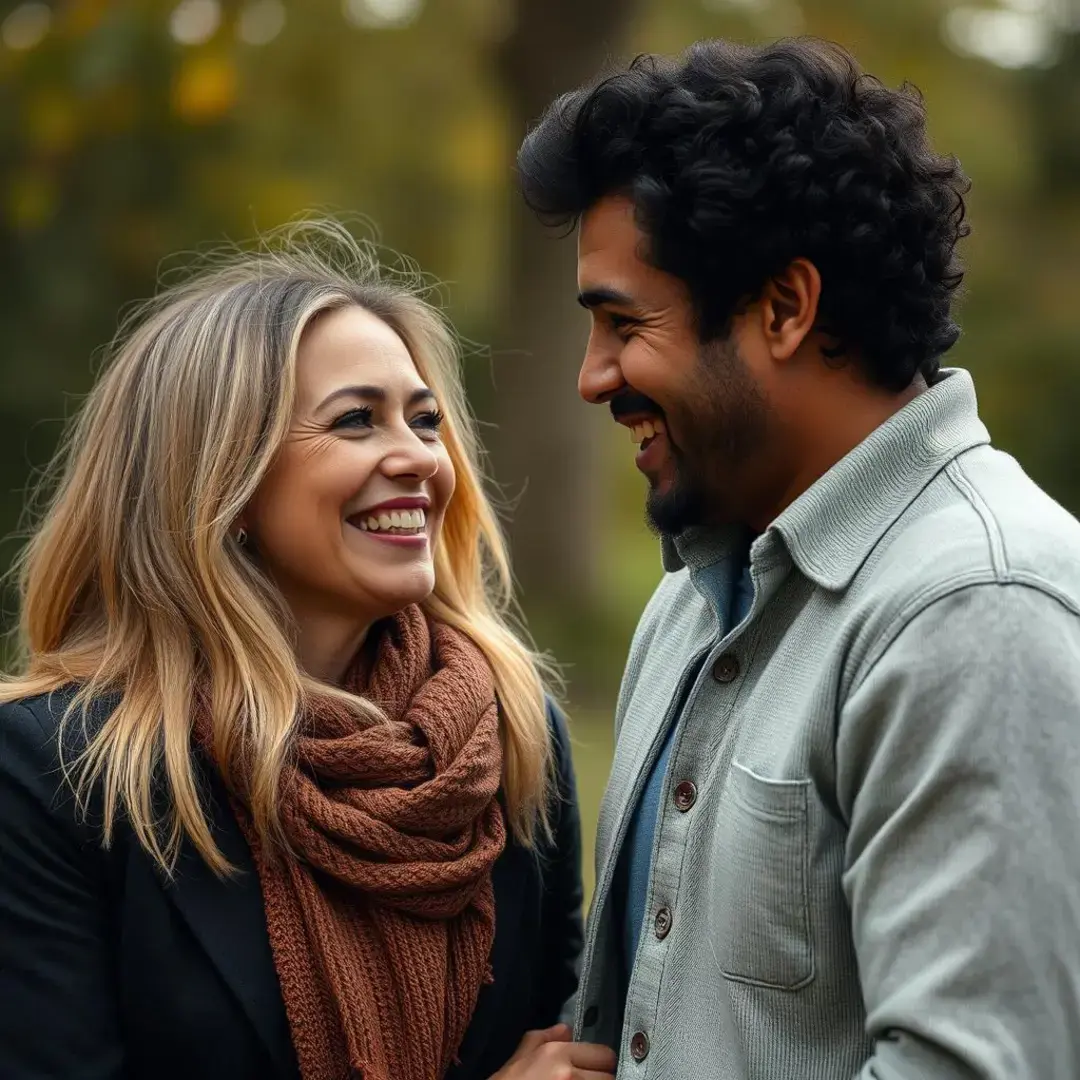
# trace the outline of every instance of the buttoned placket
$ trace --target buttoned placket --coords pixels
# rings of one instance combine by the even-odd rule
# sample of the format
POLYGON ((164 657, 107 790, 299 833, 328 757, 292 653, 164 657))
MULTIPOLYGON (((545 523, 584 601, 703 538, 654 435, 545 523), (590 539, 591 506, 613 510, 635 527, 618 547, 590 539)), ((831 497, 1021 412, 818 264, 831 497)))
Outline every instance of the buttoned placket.
POLYGON ((642 927, 625 1004, 620 1057, 628 1056, 627 1075, 643 1080, 649 1074, 649 1060, 659 1008, 669 937, 678 920, 677 905, 682 882, 686 842, 698 796, 698 786, 705 780, 681 761, 681 751, 689 725, 682 719, 691 717, 703 689, 711 680, 724 694, 723 722, 725 729, 733 711, 745 670, 746 631, 755 623, 763 607, 779 587, 790 565, 786 560, 758 576, 750 564, 755 596, 750 610, 741 623, 712 644, 700 667, 679 714, 670 720, 680 725, 675 734, 654 837, 647 893, 646 924, 642 927))
MULTIPOLYGON (((646 782, 658 758, 672 724, 678 721, 678 703, 685 703, 692 690, 686 684, 693 671, 700 673, 706 657, 712 652, 712 648, 698 651, 687 665, 680 678, 667 715, 653 738, 648 755, 639 770, 626 803, 626 810, 620 821, 612 852, 602 876, 596 883, 594 907, 610 917, 612 882, 625 841, 631 815, 640 798, 646 782)), ((587 980, 579 990, 576 1020, 576 1028, 585 1030, 586 1034, 600 1022, 599 1008, 592 998, 592 989, 587 980)), ((587 935, 583 958, 585 973, 591 972, 596 942, 587 935)))

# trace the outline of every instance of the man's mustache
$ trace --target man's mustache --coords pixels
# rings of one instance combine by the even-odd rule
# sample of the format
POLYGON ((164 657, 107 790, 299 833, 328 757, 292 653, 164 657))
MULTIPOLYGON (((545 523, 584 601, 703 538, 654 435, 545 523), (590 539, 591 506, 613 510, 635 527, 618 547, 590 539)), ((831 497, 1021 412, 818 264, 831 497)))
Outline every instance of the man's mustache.
POLYGON ((624 417, 643 413, 652 415, 663 416, 663 410, 657 403, 647 396, 631 389, 625 389, 616 394, 608 403, 613 417, 617 421, 624 417))

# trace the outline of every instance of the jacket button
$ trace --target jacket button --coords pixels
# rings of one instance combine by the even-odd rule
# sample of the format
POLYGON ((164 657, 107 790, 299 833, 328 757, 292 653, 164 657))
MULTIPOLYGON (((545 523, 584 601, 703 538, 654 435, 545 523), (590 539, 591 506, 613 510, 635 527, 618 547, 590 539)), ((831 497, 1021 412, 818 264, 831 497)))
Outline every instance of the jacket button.
POLYGON ((719 683, 726 684, 733 682, 738 676, 740 672, 740 665, 737 657, 733 654, 728 653, 719 657, 714 664, 712 670, 713 676, 719 683))
POLYGON ((696 801, 697 795, 697 789, 693 782, 686 780, 678 784, 674 792, 674 805, 681 812, 686 812, 690 810, 696 801))
POLYGON ((586 1027, 592 1027, 597 1023, 598 1017, 598 1010, 597 1006, 593 1005, 587 1008, 583 1017, 583 1025, 586 1027))
POLYGON ((657 939, 662 940, 668 935, 672 925, 672 914, 669 908, 663 907, 657 911, 654 922, 654 931, 657 939))
POLYGON ((635 1061, 640 1062, 646 1059, 649 1052, 649 1041, 647 1035, 643 1032, 639 1031, 632 1036, 630 1043, 630 1049, 631 1055, 635 1061))

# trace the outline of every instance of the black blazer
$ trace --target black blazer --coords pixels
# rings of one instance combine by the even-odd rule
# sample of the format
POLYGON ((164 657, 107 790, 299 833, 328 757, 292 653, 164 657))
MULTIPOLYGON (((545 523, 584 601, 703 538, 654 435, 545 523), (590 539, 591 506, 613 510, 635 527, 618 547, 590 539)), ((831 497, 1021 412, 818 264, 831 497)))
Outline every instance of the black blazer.
MULTIPOLYGON (((0 706, 0 1079, 13 1080, 297 1080, 298 1073, 267 935, 260 888, 251 857, 214 769, 203 768, 217 843, 242 874, 226 882, 215 877, 192 848, 185 846, 173 881, 167 881, 124 827, 106 852, 92 823, 78 814, 58 772, 57 729, 69 696, 61 693, 0 706)), ((562 1004, 576 989, 581 928, 580 826, 565 722, 552 706, 550 711, 561 795, 554 810, 555 844, 537 853, 510 842, 493 870, 497 929, 491 959, 495 982, 482 989, 451 1080, 485 1080, 506 1063, 526 1030, 556 1023, 562 1004)))

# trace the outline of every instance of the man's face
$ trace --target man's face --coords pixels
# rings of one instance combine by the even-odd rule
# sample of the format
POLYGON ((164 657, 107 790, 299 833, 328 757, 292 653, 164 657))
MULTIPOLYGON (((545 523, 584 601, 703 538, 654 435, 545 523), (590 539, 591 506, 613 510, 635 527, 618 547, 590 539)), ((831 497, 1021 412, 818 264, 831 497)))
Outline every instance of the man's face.
POLYGON ((579 301, 592 313, 592 328, 579 379, 579 392, 589 403, 608 403, 615 420, 629 427, 640 448, 635 462, 650 483, 646 512, 650 525, 662 534, 677 535, 690 526, 741 521, 747 482, 765 442, 768 414, 766 394, 739 347, 737 330, 726 339, 702 344, 698 338, 690 296, 680 280, 649 265, 642 257, 647 242, 636 224, 630 200, 612 195, 595 204, 581 219, 578 250, 579 301))

